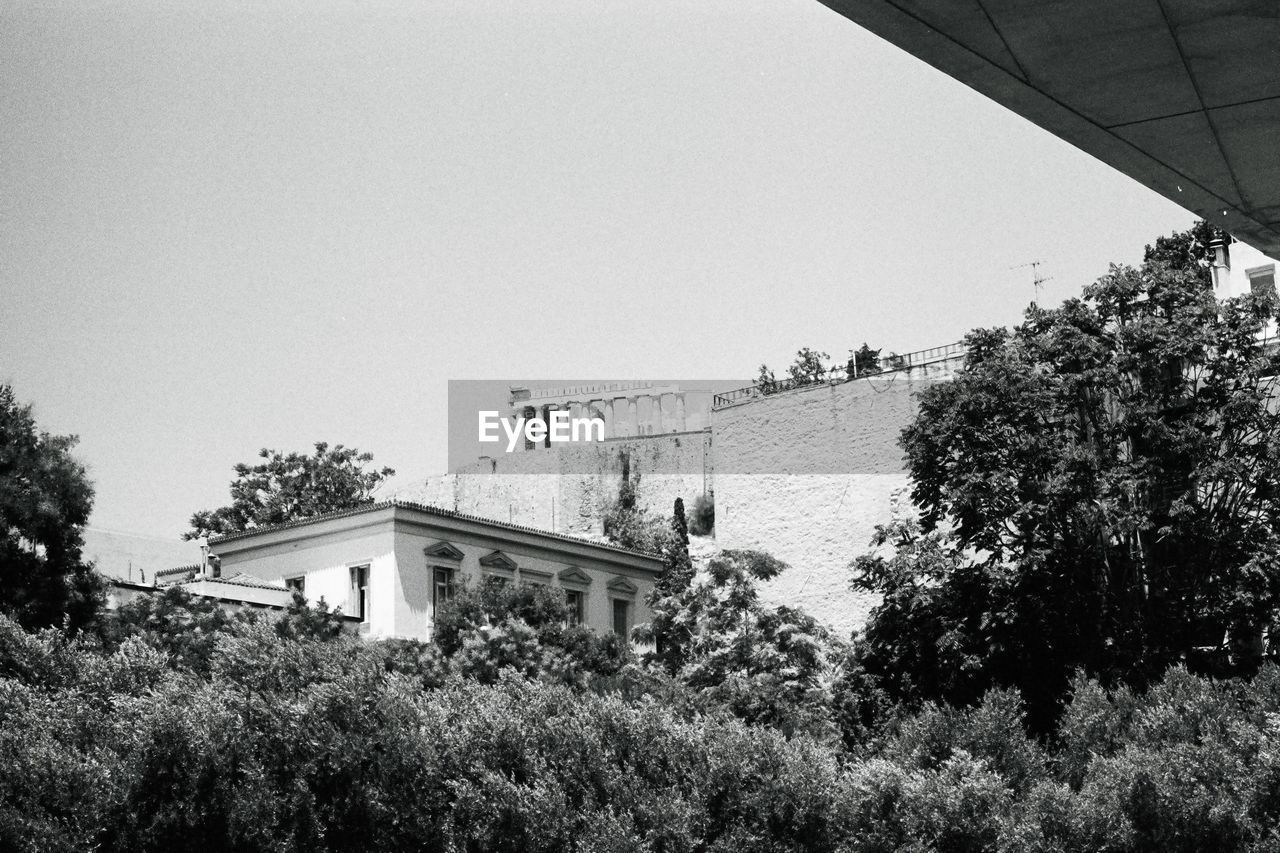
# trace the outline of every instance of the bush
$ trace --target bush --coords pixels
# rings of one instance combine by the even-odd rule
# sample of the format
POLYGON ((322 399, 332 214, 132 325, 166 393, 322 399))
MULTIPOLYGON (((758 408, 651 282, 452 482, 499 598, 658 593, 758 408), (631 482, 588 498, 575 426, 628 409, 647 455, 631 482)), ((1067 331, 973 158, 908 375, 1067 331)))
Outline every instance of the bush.
POLYGON ((689 532, 694 535, 701 536, 709 536, 714 535, 715 523, 715 512, 714 493, 703 493, 696 498, 692 514, 689 520, 689 532))
POLYGON ((432 664, 492 684, 504 669, 530 677, 585 686, 593 677, 614 675, 629 659, 629 649, 624 640, 611 634, 599 635, 587 627, 569 625, 569 610, 562 590, 538 584, 511 583, 489 577, 474 587, 460 586, 436 616, 433 639, 442 659, 432 664))
POLYGON ((568 640, 555 647, 538 639, 556 610, 538 593, 511 593, 510 610, 525 613, 457 632, 458 648, 447 662, 435 645, 405 641, 372 642, 240 618, 209 636, 209 660, 195 668, 143 632, 106 647, 51 631, 31 633, 0 617, 0 849, 26 851, 323 851, 473 850, 478 851, 938 851, 1249 851, 1274 851, 1280 838, 1280 670, 1265 666, 1253 683, 1212 681, 1175 668, 1143 694, 1078 678, 1055 736, 1043 745, 1026 736, 1022 698, 1010 691, 990 691, 971 709, 926 704, 914 715, 901 709, 856 755, 800 732, 795 720, 743 722, 714 700, 757 702, 776 691, 744 683, 734 673, 701 691, 631 663, 607 677, 558 685, 547 656, 571 659, 568 640))

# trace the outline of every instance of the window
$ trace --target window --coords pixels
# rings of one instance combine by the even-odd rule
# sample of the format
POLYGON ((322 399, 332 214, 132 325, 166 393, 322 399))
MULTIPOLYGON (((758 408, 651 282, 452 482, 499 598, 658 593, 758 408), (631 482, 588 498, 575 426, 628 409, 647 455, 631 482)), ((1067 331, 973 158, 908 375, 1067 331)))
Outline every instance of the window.
POLYGON ((549 586, 551 582, 552 577, 551 573, 540 570, 524 568, 519 569, 519 576, 520 582, 528 585, 549 586))
POLYGON ((625 639, 629 634, 629 618, 630 602, 620 599, 613 599, 613 631, 625 639))
POLYGON ((305 594, 305 576, 285 578, 285 585, 288 590, 301 594, 305 594))
POLYGON ((1251 293, 1256 296, 1263 297, 1275 297, 1276 293, 1275 278, 1275 265, 1251 269, 1246 272, 1249 280, 1251 293))
POLYGON ((577 626, 584 624, 585 600, 585 593, 579 590, 567 590, 565 594, 569 613, 569 624, 577 626))
POLYGON ((350 597, 351 613, 363 622, 368 620, 369 613, 368 602, 369 565, 351 566, 350 573, 351 584, 350 597))
POLYGON ((451 598, 452 588, 452 570, 445 567, 434 567, 432 582, 432 602, 433 614, 438 611, 441 606, 451 598))

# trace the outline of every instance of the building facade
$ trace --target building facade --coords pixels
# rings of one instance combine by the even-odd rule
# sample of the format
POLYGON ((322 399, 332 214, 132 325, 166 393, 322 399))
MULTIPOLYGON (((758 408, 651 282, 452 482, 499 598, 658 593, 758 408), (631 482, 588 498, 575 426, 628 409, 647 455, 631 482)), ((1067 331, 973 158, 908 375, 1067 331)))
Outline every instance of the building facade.
POLYGON ((507 582, 540 584, 564 590, 574 620, 599 632, 612 631, 627 635, 633 626, 650 620, 646 599, 664 565, 660 557, 573 537, 467 515, 413 502, 390 501, 301 521, 214 538, 209 543, 211 558, 206 577, 192 579, 207 585, 223 578, 252 578, 281 590, 298 591, 311 603, 323 602, 360 621, 360 632, 373 637, 430 638, 436 611, 461 584, 474 585, 489 577, 507 582))

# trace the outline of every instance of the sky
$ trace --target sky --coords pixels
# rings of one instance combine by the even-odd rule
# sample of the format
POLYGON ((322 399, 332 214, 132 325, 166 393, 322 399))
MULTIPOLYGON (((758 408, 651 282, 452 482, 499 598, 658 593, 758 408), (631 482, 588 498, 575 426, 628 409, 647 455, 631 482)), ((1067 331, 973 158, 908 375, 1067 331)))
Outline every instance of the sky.
POLYGON ((901 352, 952 342, 974 327, 1015 323, 1033 294, 1029 261, 1042 260, 1043 302, 1070 297, 1116 262, 1137 262, 1146 242, 1192 223, 1191 214, 811 0, 578 0, 429 2, 0 2, 0 375, 52 433, 74 433, 97 490, 92 526, 176 538, 193 511, 225 504, 233 466, 265 447, 303 451, 317 441, 355 445, 398 470, 395 487, 446 470, 447 380, 520 377, 681 378, 752 376, 763 361, 780 369, 805 345, 840 359, 863 342, 901 352))

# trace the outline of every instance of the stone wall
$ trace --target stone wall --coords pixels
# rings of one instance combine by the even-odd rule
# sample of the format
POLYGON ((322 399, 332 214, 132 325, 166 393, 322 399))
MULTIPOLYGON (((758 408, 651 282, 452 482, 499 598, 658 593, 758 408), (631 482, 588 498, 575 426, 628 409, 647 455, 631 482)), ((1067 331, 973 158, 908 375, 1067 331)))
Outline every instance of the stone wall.
POLYGON ((623 454, 629 457, 632 476, 639 476, 638 502, 655 512, 669 517, 676 497, 682 497, 688 506, 712 484, 714 475, 710 431, 701 431, 616 439, 590 444, 569 444, 484 459, 397 493, 397 497, 449 508, 457 511, 574 535, 602 536, 602 510, 616 498, 620 486, 623 454))
POLYGON ((723 548, 751 548, 767 551, 792 567, 763 590, 768 602, 802 607, 842 635, 863 624, 875 599, 849 591, 849 563, 867 551, 876 526, 909 509, 909 484, 897 438, 916 413, 914 394, 938 380, 897 377, 889 379, 868 379, 785 392, 716 410, 712 415, 716 465, 716 543, 723 548))

